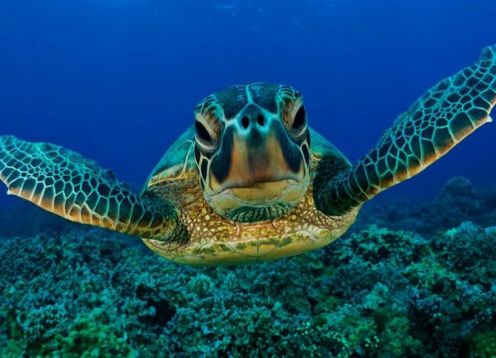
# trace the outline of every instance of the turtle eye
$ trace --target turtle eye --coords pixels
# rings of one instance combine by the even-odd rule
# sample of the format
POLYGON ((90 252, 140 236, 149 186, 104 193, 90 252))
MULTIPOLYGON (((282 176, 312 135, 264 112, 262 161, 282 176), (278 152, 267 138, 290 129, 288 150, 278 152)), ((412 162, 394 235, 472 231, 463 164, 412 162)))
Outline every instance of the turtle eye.
POLYGON ((199 139, 200 139, 208 144, 212 144, 212 138, 203 124, 197 121, 196 121, 195 125, 196 133, 199 139))
POLYGON ((305 127, 306 121, 306 113, 305 109, 303 105, 302 104, 296 113, 293 120, 292 127, 293 130, 298 131, 305 127))
POLYGON ((203 123, 197 120, 195 122, 195 130, 196 134, 197 142, 207 149, 211 149, 216 146, 217 142, 217 140, 215 136, 215 134, 211 133, 203 123))

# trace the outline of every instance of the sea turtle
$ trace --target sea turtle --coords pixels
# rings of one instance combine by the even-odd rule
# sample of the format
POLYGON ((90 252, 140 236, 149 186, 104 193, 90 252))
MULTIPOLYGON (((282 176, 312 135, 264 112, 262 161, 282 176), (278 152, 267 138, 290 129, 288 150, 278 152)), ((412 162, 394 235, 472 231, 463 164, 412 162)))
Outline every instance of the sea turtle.
POLYGON ((9 192, 67 219, 141 237, 147 246, 164 257, 185 264, 227 264, 267 260, 304 253, 327 245, 342 235, 353 223, 363 203, 374 197, 380 192, 417 174, 442 156, 479 127, 491 120, 489 114, 496 101, 496 46, 485 48, 477 63, 438 83, 401 115, 370 152, 353 166, 332 144, 308 127, 306 110, 300 93, 289 86, 261 83, 234 86, 209 96, 198 105, 195 111, 195 123, 170 148, 153 171, 140 194, 136 194, 126 185, 117 180, 111 172, 67 149, 47 143, 31 143, 8 136, 0 136, 0 178, 7 186, 9 192))

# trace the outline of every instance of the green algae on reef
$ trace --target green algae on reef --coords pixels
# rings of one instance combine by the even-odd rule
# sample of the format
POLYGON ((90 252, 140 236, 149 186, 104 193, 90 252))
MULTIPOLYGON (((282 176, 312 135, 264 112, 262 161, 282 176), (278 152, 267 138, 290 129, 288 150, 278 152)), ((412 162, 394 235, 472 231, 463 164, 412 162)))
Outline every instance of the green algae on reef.
MULTIPOLYGON (((216 268, 194 268, 176 265, 154 255, 132 239, 98 230, 84 230, 77 226, 38 235, 2 239, 0 246, 0 356, 127 357, 186 356, 339 356, 411 357, 422 356, 492 356, 496 343, 496 228, 483 224, 491 222, 490 204, 472 203, 485 208, 483 215, 465 215, 466 208, 450 207, 451 214, 480 223, 467 222, 446 227, 432 222, 444 219, 442 215, 431 217, 418 232, 393 230, 362 223, 356 231, 320 251, 294 258, 247 266, 216 268)), ((440 206, 439 202, 466 203, 465 184, 459 180, 449 185, 431 206, 440 206)), ((375 221, 386 227, 385 210, 375 221)), ((410 220, 397 217, 396 223, 410 220)))

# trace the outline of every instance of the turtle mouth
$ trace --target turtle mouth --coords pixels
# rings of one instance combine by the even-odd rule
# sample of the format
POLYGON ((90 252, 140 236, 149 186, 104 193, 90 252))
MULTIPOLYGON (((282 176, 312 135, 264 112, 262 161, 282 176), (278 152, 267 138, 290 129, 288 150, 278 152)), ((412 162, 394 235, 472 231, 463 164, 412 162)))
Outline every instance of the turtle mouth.
POLYGON ((308 187, 308 182, 292 178, 284 179, 270 180, 252 183, 248 185, 238 184, 232 184, 225 188, 217 194, 211 195, 208 199, 209 204, 213 208, 221 215, 229 219, 241 222, 251 222, 269 220, 275 219, 286 213, 300 203, 308 187))
POLYGON ((283 179, 262 181, 253 183, 249 185, 243 184, 233 184, 223 189, 220 194, 227 192, 229 192, 236 197, 242 202, 257 204, 268 204, 281 198, 287 189, 298 184, 298 180, 287 178, 289 179, 283 179))

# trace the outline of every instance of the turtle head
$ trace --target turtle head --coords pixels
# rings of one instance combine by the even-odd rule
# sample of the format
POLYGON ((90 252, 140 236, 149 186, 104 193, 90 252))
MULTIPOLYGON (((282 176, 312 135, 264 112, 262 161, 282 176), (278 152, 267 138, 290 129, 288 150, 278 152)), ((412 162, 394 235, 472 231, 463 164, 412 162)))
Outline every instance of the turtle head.
POLYGON ((310 181, 309 168, 310 148, 307 118, 301 95, 289 86, 259 83, 249 85, 235 86, 209 96, 198 105, 195 111, 195 158, 198 166, 201 185, 206 201, 221 216, 240 222, 250 222, 274 219, 287 212, 302 200, 307 190, 310 181))

